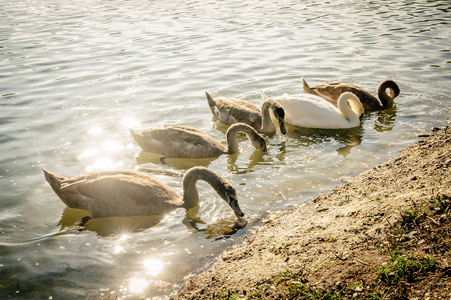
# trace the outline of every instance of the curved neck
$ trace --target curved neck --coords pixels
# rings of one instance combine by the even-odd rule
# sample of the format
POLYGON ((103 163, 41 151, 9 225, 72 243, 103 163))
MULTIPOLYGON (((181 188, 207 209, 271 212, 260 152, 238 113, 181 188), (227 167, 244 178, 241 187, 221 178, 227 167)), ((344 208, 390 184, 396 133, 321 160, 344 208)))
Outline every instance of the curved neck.
MULTIPOLYGON (((347 104, 348 101, 350 101, 351 105, 355 107, 357 107, 360 103, 360 108, 362 105, 357 97, 352 94, 348 92, 344 93, 339 97, 337 105, 340 111, 345 118, 350 122, 352 122, 359 121, 359 117, 347 104)), ((362 109, 363 111, 363 106, 362 109)))
POLYGON ((397 96, 399 95, 400 90, 398 86, 394 81, 390 80, 384 80, 378 87, 377 91, 378 97, 384 109, 392 108, 393 104, 393 99, 397 96), (390 91, 390 95, 387 94, 386 91, 388 88, 390 91))
POLYGON ((360 118, 364 113, 364 108, 360 101, 359 101, 351 100, 353 101, 349 101, 349 106, 350 106, 352 111, 360 118))
POLYGON ((276 131, 276 127, 272 121, 270 114, 270 109, 273 105, 274 100, 268 99, 263 102, 262 107, 262 126, 260 132, 265 133, 275 133, 276 131))
POLYGON ((199 205, 199 196, 196 184, 198 180, 203 180, 210 184, 217 192, 218 187, 223 180, 219 175, 208 169, 201 167, 194 167, 186 172, 183 178, 183 202, 182 206, 186 209, 195 207, 199 205))
POLYGON ((226 138, 228 147, 227 154, 231 154, 239 152, 239 147, 236 136, 237 136, 238 131, 239 132, 245 133, 251 142, 255 139, 253 134, 257 134, 255 130, 250 126, 246 124, 242 123, 236 123, 229 127, 226 134, 226 138))

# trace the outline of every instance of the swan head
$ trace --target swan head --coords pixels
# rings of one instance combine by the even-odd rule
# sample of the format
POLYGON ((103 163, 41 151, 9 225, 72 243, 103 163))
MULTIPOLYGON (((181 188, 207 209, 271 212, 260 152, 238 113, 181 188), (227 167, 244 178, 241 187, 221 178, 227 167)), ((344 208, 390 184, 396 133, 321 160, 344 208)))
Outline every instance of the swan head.
POLYGON ((340 95, 338 102, 340 102, 341 98, 344 100, 344 103, 348 102, 351 109, 359 118, 361 118, 364 112, 364 109, 362 104, 359 98, 354 94, 350 92, 345 92, 340 95))
POLYGON ((206 181, 216 192, 233 210, 237 217, 243 217, 244 215, 239 206, 238 199, 235 188, 226 180, 213 171, 205 167, 196 166, 190 169, 186 172, 183 178, 183 188, 184 190, 182 207, 187 209, 195 207, 199 205, 199 196, 195 186, 197 181, 200 180, 206 181))
POLYGON ((286 129, 284 123, 285 114, 284 110, 280 104, 276 102, 273 103, 272 110, 273 114, 275 117, 279 125, 280 131, 281 133, 285 135, 286 133, 286 129))
POLYGON ((275 101, 269 98, 260 90, 261 96, 263 101, 270 101, 271 103, 271 110, 279 125, 280 130, 282 134, 286 134, 286 129, 284 124, 285 112, 281 105, 275 101))
POLYGON ((236 191, 231 184, 225 181, 222 187, 222 189, 218 190, 218 193, 221 198, 228 203, 231 208, 232 208, 234 212, 237 217, 244 217, 244 213, 241 210, 238 203, 238 198, 236 194, 236 191))
POLYGON ((250 139, 252 143, 255 148, 264 151, 266 151, 266 142, 264 138, 259 134, 255 132, 253 134, 252 132, 253 138, 250 139))

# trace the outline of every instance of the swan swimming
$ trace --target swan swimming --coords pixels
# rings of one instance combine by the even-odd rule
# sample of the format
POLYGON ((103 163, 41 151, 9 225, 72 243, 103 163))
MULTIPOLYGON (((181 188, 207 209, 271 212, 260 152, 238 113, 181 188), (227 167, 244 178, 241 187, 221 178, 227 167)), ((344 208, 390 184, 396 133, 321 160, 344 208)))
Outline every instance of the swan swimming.
MULTIPOLYGON (((285 95, 278 97, 272 99, 277 102, 284 108, 285 114, 285 119, 286 123, 297 126, 309 128, 335 129, 356 127, 360 125, 360 120, 358 115, 347 105, 348 100, 351 106, 356 110, 363 110, 362 105, 357 97, 349 91, 340 95, 338 102, 338 108, 333 105, 322 98, 318 96, 308 94, 292 95, 285 95)), ((261 95, 263 99, 269 98, 261 91, 261 95)))
POLYGON ((214 172, 204 167, 195 167, 188 170, 183 177, 183 197, 179 195, 165 184, 143 173, 127 170, 101 171, 87 173, 79 176, 68 178, 55 174, 43 169, 45 177, 55 193, 70 208, 89 210, 93 218, 152 215, 165 214, 177 208, 189 209, 199 205, 199 197, 196 182, 200 180, 206 181, 218 194, 221 198, 229 204, 238 218, 243 217, 244 213, 240 209, 235 189, 230 183, 214 172))
POLYGON ((329 83, 324 81, 324 84, 316 85, 310 87, 302 77, 304 93, 320 96, 330 102, 334 105, 337 106, 338 99, 341 94, 345 92, 350 92, 356 95, 360 100, 365 111, 382 110, 388 109, 392 107, 394 103, 394 99, 400 94, 400 90, 397 84, 392 80, 385 80, 380 83, 377 89, 378 98, 377 98, 362 88, 353 84, 337 82, 329 83), (386 91, 388 88, 390 95, 388 95, 386 91))
POLYGON ((225 154, 231 154, 239 152, 239 147, 236 137, 237 133, 241 132, 245 133, 256 149, 266 150, 266 143, 264 138, 256 132, 256 130, 247 124, 237 123, 229 127, 226 133, 227 147, 202 131, 188 126, 168 126, 161 128, 148 129, 141 131, 131 129, 130 131, 136 141, 143 151, 162 155, 168 158, 203 158, 216 157, 225 154))
POLYGON ((276 132, 276 127, 271 118, 270 111, 271 111, 278 123, 281 134, 286 134, 286 130, 284 124, 284 120, 285 114, 283 108, 277 103, 269 99, 263 102, 261 110, 254 104, 245 100, 230 98, 218 97, 214 97, 206 91, 206 95, 212 114, 221 122, 229 126, 235 123, 239 123, 239 122, 247 124, 253 127, 257 132, 271 134, 276 132))

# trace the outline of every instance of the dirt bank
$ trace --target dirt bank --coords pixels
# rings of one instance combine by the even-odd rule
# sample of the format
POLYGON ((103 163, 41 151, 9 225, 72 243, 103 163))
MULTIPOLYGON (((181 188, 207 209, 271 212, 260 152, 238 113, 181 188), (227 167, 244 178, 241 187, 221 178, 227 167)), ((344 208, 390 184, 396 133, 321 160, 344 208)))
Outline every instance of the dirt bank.
POLYGON ((374 299, 451 299, 451 247, 450 243, 451 177, 451 127, 415 143, 393 160, 362 173, 349 182, 317 197, 313 202, 293 210, 272 217, 248 240, 223 254, 215 265, 188 282, 185 289, 172 298, 177 299, 374 299))

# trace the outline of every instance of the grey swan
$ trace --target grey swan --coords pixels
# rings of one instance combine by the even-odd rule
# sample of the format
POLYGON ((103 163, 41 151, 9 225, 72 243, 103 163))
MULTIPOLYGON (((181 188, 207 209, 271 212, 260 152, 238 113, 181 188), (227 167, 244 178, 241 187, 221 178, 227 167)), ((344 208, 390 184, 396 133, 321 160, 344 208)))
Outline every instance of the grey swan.
POLYGON ((236 137, 237 133, 241 132, 245 133, 256 149, 266 150, 266 143, 264 138, 256 132, 256 130, 247 124, 237 123, 228 128, 226 133, 227 147, 202 131, 188 126, 168 126, 161 128, 156 128, 139 131, 130 129, 132 135, 143 151, 162 155, 168 158, 205 158, 216 157, 225 154, 231 154, 239 152, 239 147, 236 137))
POLYGON ((177 208, 190 209, 199 205, 199 195, 195 184, 199 180, 203 180, 210 184, 220 197, 230 205, 237 217, 243 217, 244 213, 240 209, 235 189, 230 183, 214 172, 204 167, 195 167, 188 170, 183 177, 183 196, 179 195, 165 184, 145 174, 139 172, 128 170, 101 171, 87 173, 79 176, 68 178, 55 174, 43 169, 45 177, 55 193, 68 207, 72 208, 88 210, 93 218, 153 215, 165 214, 177 208))
POLYGON ((262 133, 272 134, 276 132, 276 127, 271 118, 270 111, 271 111, 277 121, 281 133, 286 135, 286 130, 284 124, 285 113, 283 108, 276 102, 270 99, 263 101, 261 110, 253 103, 240 99, 220 97, 214 97, 206 91, 206 95, 209 106, 212 113, 219 121, 226 125, 230 126, 236 123, 244 123, 253 127, 257 132, 262 133))
POLYGON ((356 95, 360 100, 365 111, 383 110, 391 108, 394 103, 394 99, 400 94, 400 90, 395 81, 387 79, 381 82, 377 89, 377 94, 378 98, 373 95, 362 88, 353 84, 337 82, 329 83, 324 81, 324 84, 316 85, 310 87, 302 77, 304 94, 305 93, 316 95, 321 97, 332 103, 333 105, 337 106, 338 97, 345 92, 350 92, 356 95), (390 95, 388 95, 386 91, 388 88, 390 95))

